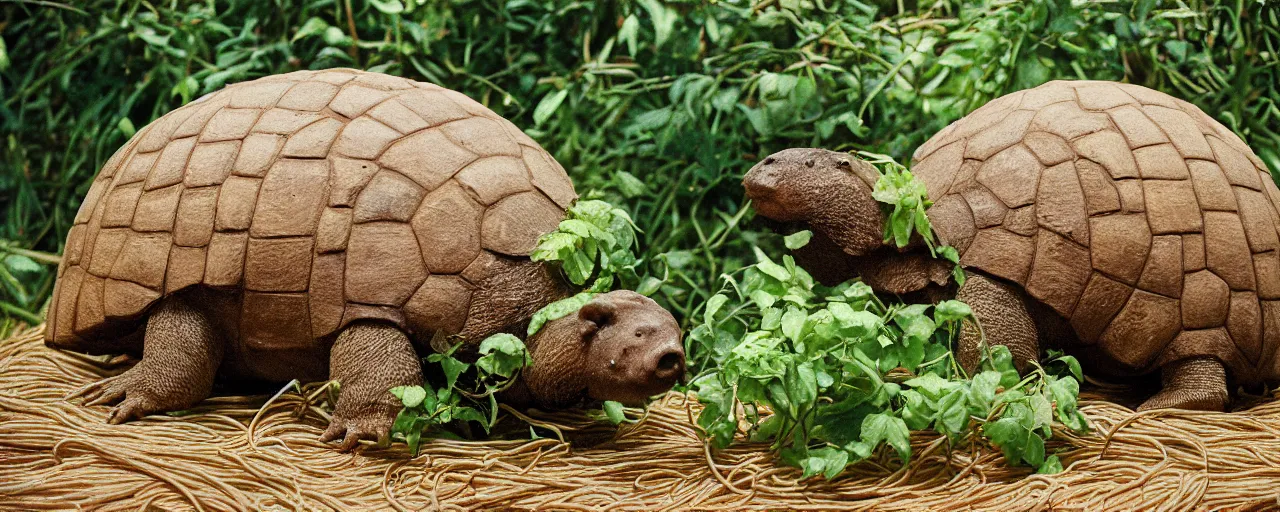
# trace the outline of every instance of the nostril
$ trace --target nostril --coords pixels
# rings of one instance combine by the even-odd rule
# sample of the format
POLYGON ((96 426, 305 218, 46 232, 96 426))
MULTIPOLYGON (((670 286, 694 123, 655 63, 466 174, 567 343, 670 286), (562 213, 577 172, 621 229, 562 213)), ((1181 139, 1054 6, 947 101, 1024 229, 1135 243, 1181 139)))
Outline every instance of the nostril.
POLYGON ((678 351, 673 350, 665 353, 658 359, 654 372, 657 377, 664 379, 678 377, 683 370, 683 355, 678 351))

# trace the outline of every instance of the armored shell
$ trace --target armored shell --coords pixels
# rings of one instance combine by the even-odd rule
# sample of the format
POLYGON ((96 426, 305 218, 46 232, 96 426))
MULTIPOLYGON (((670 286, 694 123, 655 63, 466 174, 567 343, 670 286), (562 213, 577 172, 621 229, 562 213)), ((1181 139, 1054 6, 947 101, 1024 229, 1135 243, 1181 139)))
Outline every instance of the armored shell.
POLYGON ((266 349, 302 347, 358 319, 387 319, 413 332, 458 331, 466 320, 471 294, 497 255, 528 256, 540 234, 553 230, 576 195, 564 169, 536 143, 509 122, 465 95, 433 85, 381 74, 337 69, 295 72, 232 85, 171 112, 141 130, 105 164, 93 182, 70 230, 50 311, 46 339, 62 347, 88 343, 106 326, 138 318, 162 296, 196 285, 243 290, 240 336, 243 343, 266 349))
POLYGON ((1190 103, 1137 85, 1092 81, 1057 81, 999 98, 944 129, 917 150, 913 169, 935 202, 928 213, 941 239, 959 249, 962 265, 1014 282, 1069 321, 1081 343, 1097 346, 1106 356, 1130 369, 1146 369, 1191 355, 1212 355, 1224 361, 1237 379, 1246 382, 1277 375, 1275 352, 1280 339, 1280 260, 1277 256, 1280 194, 1264 164, 1237 136, 1190 103))

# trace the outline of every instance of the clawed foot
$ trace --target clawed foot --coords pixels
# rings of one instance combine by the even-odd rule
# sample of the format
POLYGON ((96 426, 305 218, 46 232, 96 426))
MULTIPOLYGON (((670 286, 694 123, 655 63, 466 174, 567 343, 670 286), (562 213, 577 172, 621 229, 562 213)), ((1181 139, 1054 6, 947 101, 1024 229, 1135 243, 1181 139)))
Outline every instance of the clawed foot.
POLYGON ((396 413, 392 411, 380 411, 367 409, 356 413, 345 413, 340 406, 335 412, 326 431, 319 438, 320 443, 341 439, 339 451, 348 452, 355 448, 361 439, 365 439, 379 442, 389 437, 396 413))
POLYGON ((139 419, 147 415, 164 410, 147 391, 133 369, 122 374, 104 379, 81 388, 66 398, 70 399, 83 396, 83 406, 115 405, 108 414, 107 422, 111 424, 119 424, 134 419, 139 419))

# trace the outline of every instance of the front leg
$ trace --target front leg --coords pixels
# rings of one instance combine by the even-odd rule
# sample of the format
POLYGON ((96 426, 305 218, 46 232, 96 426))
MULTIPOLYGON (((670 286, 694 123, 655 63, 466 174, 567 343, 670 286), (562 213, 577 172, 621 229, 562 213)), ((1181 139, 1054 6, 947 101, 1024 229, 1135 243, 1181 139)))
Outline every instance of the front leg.
POLYGON ((86 406, 118 404, 110 411, 107 421, 114 425, 150 414, 186 409, 209 396, 219 366, 223 357, 224 343, 214 332, 211 323, 204 312, 190 304, 183 295, 166 297, 148 319, 144 335, 143 356, 140 362, 122 374, 99 381, 75 392, 70 397, 83 396, 86 406))
POLYGON ((961 367, 971 374, 976 371, 981 360, 981 349, 982 337, 985 333, 987 346, 1004 345, 1011 351, 1016 369, 1023 373, 1029 368, 1031 361, 1039 361, 1039 339, 1036 325, 1029 312, 1027 302, 1029 298, 1018 288, 981 274, 966 272, 966 281, 957 294, 957 299, 969 305, 974 316, 981 325, 981 332, 973 322, 965 322, 960 337, 957 356, 961 367))
POLYGON ((325 442, 341 438, 340 450, 347 451, 353 449, 360 439, 381 440, 388 436, 401 404, 388 390, 397 386, 420 385, 423 380, 419 359, 405 333, 393 326, 381 323, 363 322, 350 325, 338 336, 331 350, 330 367, 330 378, 339 382, 339 398, 328 429, 321 435, 320 441, 325 442))

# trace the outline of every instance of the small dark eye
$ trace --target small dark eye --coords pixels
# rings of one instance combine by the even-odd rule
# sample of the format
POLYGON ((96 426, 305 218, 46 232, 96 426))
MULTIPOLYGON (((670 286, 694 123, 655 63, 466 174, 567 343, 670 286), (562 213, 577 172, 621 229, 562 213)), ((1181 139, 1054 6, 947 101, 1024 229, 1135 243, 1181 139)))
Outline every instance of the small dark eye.
POLYGON ((638 338, 643 337, 643 333, 641 329, 640 331, 639 329, 635 331, 635 336, 638 338))
POLYGON ((772 157, 767 157, 763 162, 764 165, 768 165, 774 163, 775 159, 772 157))
POLYGON ((837 166, 843 168, 847 168, 845 169, 851 168, 851 165, 849 161, 845 160, 841 160, 837 162, 837 166))

